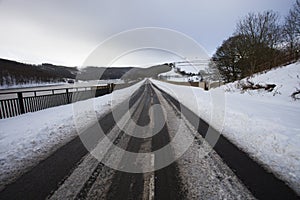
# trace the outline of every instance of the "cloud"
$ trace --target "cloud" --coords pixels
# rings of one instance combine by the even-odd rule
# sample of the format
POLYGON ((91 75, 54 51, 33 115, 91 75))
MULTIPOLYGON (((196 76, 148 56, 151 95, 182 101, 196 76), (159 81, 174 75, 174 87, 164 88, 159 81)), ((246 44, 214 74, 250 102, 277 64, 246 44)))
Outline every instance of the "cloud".
MULTIPOLYGON (((294 2, 293 0, 255 0, 251 1, 241 0, 217 0, 163 1, 159 0, 147 1, 133 0, 129 1, 119 0, 107 0, 103 1, 93 0, 86 1, 76 0, 53 0, 49 1, 31 0, 2 0, 0 3, 0 25, 2 28, 0 34, 0 45, 5 49, 21 52, 27 55, 32 55, 32 58, 37 57, 47 60, 54 60, 58 63, 66 63, 69 65, 81 65, 87 55, 100 43, 111 36, 125 30, 144 27, 159 27, 173 29, 188 35, 194 39, 199 43, 211 54, 215 51, 216 47, 225 39, 233 33, 237 20, 251 11, 260 11, 270 9, 280 12, 282 15, 286 14, 294 2)), ((17 55, 11 59, 20 60, 17 55)), ((37 62, 33 58, 31 62, 37 62)))

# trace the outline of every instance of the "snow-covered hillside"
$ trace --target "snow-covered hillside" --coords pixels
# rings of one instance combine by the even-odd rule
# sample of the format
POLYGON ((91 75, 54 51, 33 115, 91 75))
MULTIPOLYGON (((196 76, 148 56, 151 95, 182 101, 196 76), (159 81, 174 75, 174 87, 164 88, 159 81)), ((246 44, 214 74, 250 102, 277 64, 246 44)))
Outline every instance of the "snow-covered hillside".
POLYGON ((203 75, 204 75, 203 72, 207 71, 209 63, 209 60, 192 60, 190 61, 180 61, 172 63, 173 65, 171 70, 167 72, 159 74, 158 77, 161 79, 170 81, 181 82, 191 82, 189 81, 198 82, 202 79, 203 75))
POLYGON ((222 133, 226 137, 271 171, 290 185, 300 195, 300 125, 299 121, 300 117, 300 100, 296 100, 290 96, 300 88, 300 64, 296 63, 283 67, 275 69, 263 74, 258 74, 248 80, 245 79, 239 82, 231 83, 223 86, 219 88, 206 91, 200 88, 175 85, 153 80, 155 84, 173 96, 207 122, 222 133), (272 85, 273 89, 265 90, 266 89, 246 90, 240 89, 249 87, 249 83, 252 87, 272 85))
MULTIPOLYGON (((258 74, 252 77, 247 78, 240 81, 237 81, 233 83, 228 84, 222 87, 227 91, 232 93, 236 92, 241 93, 245 93, 251 96, 257 95, 267 99, 265 100, 269 99, 273 101, 278 101, 282 103, 293 101, 296 99, 290 97, 292 94, 300 90, 300 63, 297 63, 269 71, 266 73, 258 74), (251 85, 254 86, 264 86, 275 84, 274 90, 267 92, 263 88, 254 90, 252 89, 245 89, 251 85)), ((300 96, 296 95, 295 97, 300 97, 300 96)))
MULTIPOLYGON (((183 75, 178 72, 178 69, 174 68, 173 67, 170 71, 163 73, 159 74, 158 77, 163 80, 173 81, 178 82, 199 82, 200 79, 201 81, 201 76, 199 76, 193 75, 195 76, 187 75, 183 75)), ((198 71, 197 73, 194 74, 198 74, 198 71)))
POLYGON ((177 69, 176 71, 173 67, 170 71, 163 73, 159 74, 158 77, 165 80, 173 81, 182 82, 186 82, 188 81, 188 77, 186 76, 184 76, 177 72, 177 69))
POLYGON ((208 68, 210 60, 189 60, 189 61, 185 61, 177 62, 173 63, 175 64, 175 68, 179 71, 184 72, 187 74, 191 73, 192 74, 196 75, 197 74, 202 70, 206 70, 208 68))

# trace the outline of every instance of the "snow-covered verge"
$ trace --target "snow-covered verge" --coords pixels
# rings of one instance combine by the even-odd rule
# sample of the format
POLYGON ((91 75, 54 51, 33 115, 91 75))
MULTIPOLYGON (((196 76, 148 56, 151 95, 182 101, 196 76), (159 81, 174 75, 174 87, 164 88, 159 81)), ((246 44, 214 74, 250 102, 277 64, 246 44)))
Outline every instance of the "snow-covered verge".
POLYGON ((281 104, 286 103, 292 102, 296 99, 291 98, 291 95, 298 90, 300 90, 300 63, 295 63, 290 65, 272 70, 265 73, 258 74, 254 76, 222 86, 225 91, 233 93, 245 93, 250 96, 258 96, 263 97, 264 100, 268 100, 275 101, 281 104), (266 87, 268 85, 272 85, 274 84, 275 86, 272 91, 268 92, 264 91, 267 89, 255 89, 257 90, 250 89, 246 88, 250 86, 254 87, 257 86, 262 86, 266 87))
POLYGON ((0 165, 1 169, 0 180, 0 192, 4 187, 5 185, 15 179, 36 164, 47 157, 56 150, 77 136, 77 130, 83 129, 94 122, 93 117, 95 116, 99 118, 109 111, 112 108, 116 106, 132 95, 134 91, 138 89, 142 85, 143 81, 142 81, 132 86, 127 88, 114 91, 113 93, 96 98, 85 100, 86 101, 76 102, 81 105, 93 105, 95 110, 76 110, 74 113, 75 104, 64 105, 43 110, 37 112, 24 114, 16 117, 0 120, 0 165), (76 119, 75 121, 74 114, 76 112, 76 119))
POLYGON ((263 85, 272 84, 276 85, 271 92, 264 89, 252 90, 241 90, 241 84, 246 83, 246 79, 239 82, 231 83, 209 91, 205 91, 200 88, 192 88, 185 86, 174 85, 163 82, 152 80, 156 85, 178 99, 182 104, 186 106, 211 125, 222 133, 226 137, 277 176, 286 182, 300 195, 300 125, 299 121, 300 117, 300 100, 294 100, 291 96, 293 92, 300 88, 300 64, 296 63, 270 71, 266 73, 256 75, 248 80, 256 84, 263 85), (222 92, 224 99, 222 102, 222 92))

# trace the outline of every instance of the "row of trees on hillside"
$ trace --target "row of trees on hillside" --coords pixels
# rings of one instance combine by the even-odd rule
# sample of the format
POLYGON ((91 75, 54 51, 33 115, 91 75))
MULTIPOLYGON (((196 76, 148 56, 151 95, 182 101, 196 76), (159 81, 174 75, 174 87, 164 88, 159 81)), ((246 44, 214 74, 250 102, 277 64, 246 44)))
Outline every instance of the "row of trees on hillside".
POLYGON ((219 71, 221 76, 225 82, 231 82, 254 74, 255 73, 295 61, 299 58, 300 52, 300 0, 297 0, 293 7, 290 10, 288 15, 284 18, 284 22, 280 24, 280 19, 279 14, 271 10, 260 13, 250 13, 238 22, 236 28, 235 33, 231 37, 224 41, 213 56, 210 65, 213 68, 219 71))
POLYGON ((68 78, 74 79, 78 70, 76 68, 72 68, 61 66, 57 66, 49 64, 35 65, 28 64, 2 59, 0 59, 0 86, 7 86, 27 84, 43 83, 47 83, 64 82, 68 78))

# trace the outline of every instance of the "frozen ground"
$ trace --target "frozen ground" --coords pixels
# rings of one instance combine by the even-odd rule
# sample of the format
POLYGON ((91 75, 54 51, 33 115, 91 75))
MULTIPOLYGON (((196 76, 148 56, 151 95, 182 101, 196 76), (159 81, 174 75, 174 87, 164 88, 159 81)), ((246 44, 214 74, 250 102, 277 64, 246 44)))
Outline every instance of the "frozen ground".
POLYGON ((240 87, 245 80, 225 85, 220 88, 205 91, 200 88, 174 85, 154 80, 152 80, 155 84, 177 99, 229 139, 272 172, 285 181, 300 195, 300 125, 299 121, 300 117, 300 100, 295 100, 290 96, 297 88, 300 89, 300 64, 298 63, 270 71, 266 73, 257 75, 249 79, 255 84, 277 84, 272 93, 263 89, 243 91, 240 87))
POLYGON ((16 117, 0 120, 0 164, 1 168, 0 181, 0 191, 2 187, 22 174, 31 167, 35 165, 40 161, 48 156, 57 149, 72 139, 77 136, 77 130, 91 125, 94 121, 95 117, 98 118, 108 112, 111 106, 116 106, 130 96, 135 90, 141 86, 142 82, 140 82, 128 88, 115 91, 111 94, 96 98, 67 105, 60 106, 22 115, 16 117), (86 109, 80 109, 80 105, 92 105, 95 109, 87 111, 86 109), (74 117, 74 112, 76 115, 76 121, 74 117))

